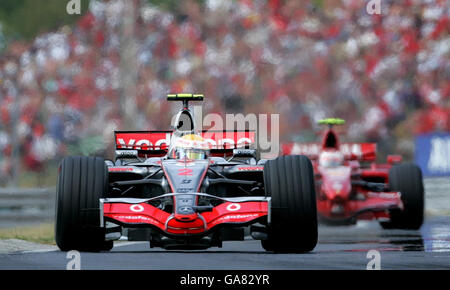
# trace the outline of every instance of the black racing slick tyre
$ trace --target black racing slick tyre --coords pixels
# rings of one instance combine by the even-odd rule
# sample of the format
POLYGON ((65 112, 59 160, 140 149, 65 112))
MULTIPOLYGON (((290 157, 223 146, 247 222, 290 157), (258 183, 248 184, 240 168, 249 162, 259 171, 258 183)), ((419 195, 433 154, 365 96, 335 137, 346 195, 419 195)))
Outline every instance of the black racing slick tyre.
POLYGON ((401 193, 401 199, 405 208, 402 210, 397 209, 390 211, 390 222, 381 222, 381 226, 386 229, 397 229, 418 230, 423 223, 424 217, 424 189, 421 169, 416 165, 408 163, 404 163, 392 167, 389 173, 389 186, 391 191, 397 191, 401 193))
POLYGON ((65 157, 59 168, 56 202, 56 209, 55 238, 57 246, 63 251, 75 250, 92 252, 105 251, 112 249, 113 245, 112 241, 105 242, 105 229, 100 227, 100 220, 99 199, 105 196, 108 190, 108 173, 106 165, 103 158, 91 157, 65 157))
POLYGON ((267 239, 261 241, 263 247, 266 251, 270 251, 282 253, 302 253, 312 251, 316 246, 318 237, 316 199, 313 168, 311 162, 306 156, 297 155, 295 156, 283 156, 273 160, 267 161, 264 167, 264 180, 266 195, 271 197, 269 218, 267 230, 267 239))

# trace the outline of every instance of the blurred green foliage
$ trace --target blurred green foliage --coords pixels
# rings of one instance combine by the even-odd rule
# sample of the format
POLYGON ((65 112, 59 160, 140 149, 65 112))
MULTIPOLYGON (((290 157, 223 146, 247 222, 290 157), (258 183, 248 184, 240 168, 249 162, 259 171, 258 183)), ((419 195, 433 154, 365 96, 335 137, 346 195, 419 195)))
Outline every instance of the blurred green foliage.
POLYGON ((319 9, 322 9, 324 4, 324 0, 313 0, 312 2, 313 6, 319 9))
MULTIPOLYGON (((70 0, 0 0, 0 21, 2 25, 4 33, 8 39, 23 39, 27 40, 31 39, 41 32, 46 32, 54 30, 61 26, 74 23, 81 15, 69 15, 66 11, 66 7, 70 0)), ((89 0, 81 0, 81 9, 83 14, 88 10, 89 0)))
POLYGON ((101 152, 106 146, 105 141, 102 136, 94 136, 92 137, 88 137, 84 138, 77 143, 68 145, 68 155, 78 155, 87 156, 94 155, 101 152))
POLYGON ((177 0, 148 0, 149 3, 154 5, 157 6, 164 8, 168 10, 172 10, 176 9, 177 6, 179 1, 177 0))
MULTIPOLYGON (((0 0, 0 35, 5 35, 7 41, 18 39, 30 40, 40 33, 54 30, 63 25, 70 25, 77 21, 80 15, 69 15, 66 11, 66 7, 70 0, 0 0)), ((147 0, 152 4, 175 13, 182 2, 178 0, 147 0)), ((88 9, 90 0, 81 0, 82 16, 88 9)), ((193 0, 203 4, 206 0, 193 0)), ((0 42, 6 41, 0 37, 0 42)), ((0 43, 0 49, 3 44, 0 43)))
MULTIPOLYGON (((180 4, 182 4, 182 1, 178 0, 148 0, 149 3, 167 10, 173 12, 177 12, 178 9, 180 4)), ((202 5, 205 3, 205 0, 193 0, 195 1, 202 5)), ((233 1, 231 0, 223 0, 226 1, 233 1)))

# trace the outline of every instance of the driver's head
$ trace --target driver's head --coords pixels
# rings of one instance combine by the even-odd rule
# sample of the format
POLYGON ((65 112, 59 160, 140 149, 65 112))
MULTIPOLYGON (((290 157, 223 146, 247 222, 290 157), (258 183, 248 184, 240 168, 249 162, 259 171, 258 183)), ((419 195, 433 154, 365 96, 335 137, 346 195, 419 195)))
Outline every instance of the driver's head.
POLYGON ((334 150, 325 150, 320 153, 319 160, 319 164, 321 167, 328 168, 337 167, 342 165, 344 161, 344 156, 340 151, 334 150))
POLYGON ((188 134, 190 135, 185 135, 177 139, 174 150, 174 157, 178 159, 183 159, 200 160, 207 159, 209 155, 209 148, 208 144, 201 136, 193 134, 188 134))

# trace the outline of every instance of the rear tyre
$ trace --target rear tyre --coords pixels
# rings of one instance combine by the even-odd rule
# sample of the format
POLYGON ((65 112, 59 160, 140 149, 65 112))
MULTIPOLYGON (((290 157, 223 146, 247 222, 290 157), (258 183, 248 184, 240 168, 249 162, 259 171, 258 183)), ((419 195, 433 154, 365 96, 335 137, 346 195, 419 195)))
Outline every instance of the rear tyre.
POLYGON ((388 229, 399 229, 418 230, 422 225, 424 218, 424 189, 421 169, 417 166, 409 163, 397 165, 392 167, 389 173, 389 186, 391 191, 397 191, 401 193, 401 198, 404 206, 404 210, 397 209, 390 211, 391 220, 388 222, 384 222, 380 223, 383 228, 388 229))
POLYGON ((108 172, 103 158, 91 157, 68 157, 63 159, 59 169, 56 203, 56 211, 55 238, 57 246, 63 251, 75 250, 96 252, 101 251, 109 251, 113 246, 113 241, 105 241, 105 229, 100 227, 100 220, 99 199, 106 196, 108 189, 108 172))
POLYGON ((264 167, 264 180, 266 195, 271 197, 270 212, 270 222, 267 229, 267 239, 261 241, 263 248, 267 251, 271 251, 283 253, 300 253, 312 251, 316 247, 318 234, 317 225, 317 220, 316 199, 313 170, 311 162, 307 157, 297 155, 295 156, 283 156, 273 160, 267 161, 264 167))

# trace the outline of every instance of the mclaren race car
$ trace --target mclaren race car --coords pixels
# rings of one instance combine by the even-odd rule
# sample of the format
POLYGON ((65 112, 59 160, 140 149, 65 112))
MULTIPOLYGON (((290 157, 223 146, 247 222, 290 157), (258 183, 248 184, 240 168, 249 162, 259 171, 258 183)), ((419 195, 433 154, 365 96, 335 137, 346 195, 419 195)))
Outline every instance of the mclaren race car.
POLYGON ((150 247, 161 247, 167 249, 205 249, 211 247, 221 247, 223 241, 243 240, 246 235, 260 241, 265 250, 277 252, 308 252, 315 248, 317 241, 317 214, 313 167, 311 161, 305 156, 282 156, 272 160, 258 160, 255 145, 255 131, 196 131, 193 115, 189 107, 189 101, 203 101, 203 95, 180 94, 167 96, 169 101, 182 101, 183 107, 176 117, 175 125, 172 131, 144 132, 115 132, 116 158, 112 161, 97 157, 66 157, 60 165, 57 189, 56 224, 55 235, 57 245, 62 250, 100 251, 109 250, 113 247, 113 241, 125 236, 130 240, 149 241, 150 247))
POLYGON ((402 163, 402 157, 397 155, 388 155, 386 164, 376 164, 376 143, 340 143, 338 136, 332 126, 346 124, 343 119, 325 119, 318 123, 329 127, 324 133, 322 144, 316 143, 302 144, 298 143, 282 144, 282 154, 303 154, 312 159, 316 179, 317 207, 320 221, 331 224, 355 224, 358 219, 377 219, 384 228, 419 229, 423 223, 424 213, 424 191, 422 173, 419 167, 410 163, 402 163))

